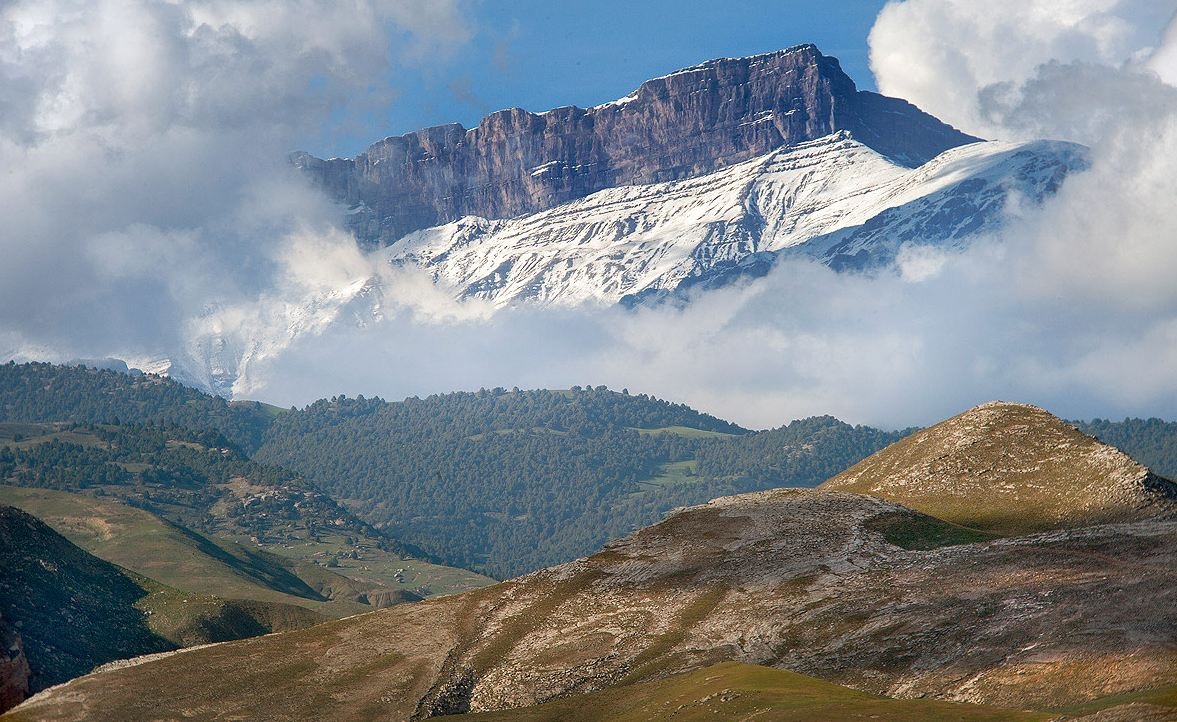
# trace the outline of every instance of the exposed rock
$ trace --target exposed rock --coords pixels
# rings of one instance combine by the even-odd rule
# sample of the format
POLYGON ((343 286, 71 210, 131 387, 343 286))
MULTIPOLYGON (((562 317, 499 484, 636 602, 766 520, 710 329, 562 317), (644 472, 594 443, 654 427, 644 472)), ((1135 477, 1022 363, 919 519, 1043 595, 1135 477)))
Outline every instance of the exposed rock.
POLYGON ((950 148, 977 140, 942 123, 904 101, 858 90, 834 58, 822 55, 812 44, 748 58, 714 60, 645 82, 631 96, 593 108, 563 107, 538 114, 515 108, 494 112, 469 131, 456 123, 380 140, 354 159, 322 160, 301 152, 292 159, 335 198, 351 206, 350 223, 358 238, 369 245, 383 245, 413 231, 471 216, 494 219, 536 212, 615 186, 653 183, 698 176, 778 149, 845 130, 870 147, 897 162, 914 167, 950 148))

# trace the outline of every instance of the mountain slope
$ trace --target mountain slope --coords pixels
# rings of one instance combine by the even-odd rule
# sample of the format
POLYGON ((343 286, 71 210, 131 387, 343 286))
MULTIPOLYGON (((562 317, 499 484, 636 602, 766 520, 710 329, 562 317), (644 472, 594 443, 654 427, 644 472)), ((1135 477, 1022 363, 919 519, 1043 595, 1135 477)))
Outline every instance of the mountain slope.
POLYGON ((1086 435, 1038 407, 993 401, 909 436, 822 484, 820 488, 869 494, 894 501, 959 524, 1002 533, 1022 533, 1064 527, 1140 519, 1177 512, 1177 486, 1157 476, 1121 452, 1086 435))
POLYGON ((196 650, 141 665, 83 678, 20 707, 14 719, 128 719, 144 714, 281 718, 306 717, 414 719, 453 712, 508 709, 696 670, 723 661, 768 664, 866 691, 904 698, 924 697, 1018 708, 1054 708, 1177 683, 1177 655, 1170 644, 1177 626, 1177 523, 1163 519, 1052 532, 1013 539, 964 543, 944 523, 872 497, 829 491, 784 490, 731 497, 681 511, 594 556, 481 590, 320 625, 312 629, 196 650), (887 541, 902 538, 910 550, 887 541))
POLYGON ((901 100, 858 91, 834 58, 823 56, 812 44, 752 57, 717 59, 645 82, 630 96, 592 108, 564 107, 538 114, 515 108, 494 112, 471 130, 454 123, 381 140, 355 159, 323 160, 297 153, 293 160, 335 198, 353 207, 350 224, 362 243, 373 246, 386 244, 410 232, 471 216, 494 219, 542 211, 610 187, 661 182, 698 176, 775 150, 845 130, 896 162, 916 166, 949 148, 978 140, 955 130, 901 100))
POLYGON ((1090 421, 1068 421, 1081 431, 1120 449, 1159 474, 1170 479, 1177 478, 1177 422, 1165 421, 1158 418, 1126 418, 1121 421, 1114 421, 1096 418, 1090 421))
POLYGON ((169 586, 214 596, 273 601, 310 606, 325 599, 280 563, 260 554, 249 556, 242 551, 235 555, 217 546, 212 540, 169 523, 149 512, 112 501, 79 494, 40 489, 0 486, 0 502, 20 509, 35 516, 84 550, 100 558, 169 586))
POLYGON ((153 577, 158 572, 190 591, 304 604, 334 615, 358 613, 385 601, 475 588, 491 580, 476 574, 410 558, 407 550, 292 472, 252 462, 222 442, 220 435, 161 426, 0 423, 0 482, 25 487, 0 493, 59 519, 65 527, 88 535, 95 552, 153 577), (46 490, 72 492, 55 495, 46 490))
POLYGON ((533 707, 467 715, 461 719, 478 722, 704 722, 763 719, 778 722, 844 722, 850 720, 884 719, 910 722, 954 720, 1026 721, 1051 719, 1055 715, 928 700, 900 700, 870 695, 809 677, 766 667, 726 662, 656 681, 611 689, 578 697, 561 699, 533 707))
POLYGON ((30 689, 38 690, 82 674, 106 661, 176 648, 149 630, 144 613, 133 606, 146 592, 114 566, 86 554, 33 517, 10 507, 0 507, 0 548, 4 570, 0 610, 5 620, 19 631, 31 671, 30 689))
POLYGON ((13 689, 8 692, 36 691, 86 673, 98 665, 111 661, 193 645, 306 627, 325 619, 298 606, 254 601, 236 601, 178 591, 94 557, 66 540, 38 519, 12 507, 0 506, 0 566, 5 571, 0 581, 0 614, 10 635, 15 635, 15 648, 22 651, 29 671, 26 690, 13 689))

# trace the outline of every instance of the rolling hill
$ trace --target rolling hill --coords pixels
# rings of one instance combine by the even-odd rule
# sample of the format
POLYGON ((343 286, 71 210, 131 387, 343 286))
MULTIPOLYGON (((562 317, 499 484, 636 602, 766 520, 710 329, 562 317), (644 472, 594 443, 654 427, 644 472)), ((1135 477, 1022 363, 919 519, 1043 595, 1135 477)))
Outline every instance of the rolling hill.
POLYGON ((909 436, 823 483, 820 488, 874 495, 965 526, 1007 534, 1139 519, 1177 511, 1177 486, 1160 477, 1116 449, 1086 435, 1038 407, 993 401, 909 436))

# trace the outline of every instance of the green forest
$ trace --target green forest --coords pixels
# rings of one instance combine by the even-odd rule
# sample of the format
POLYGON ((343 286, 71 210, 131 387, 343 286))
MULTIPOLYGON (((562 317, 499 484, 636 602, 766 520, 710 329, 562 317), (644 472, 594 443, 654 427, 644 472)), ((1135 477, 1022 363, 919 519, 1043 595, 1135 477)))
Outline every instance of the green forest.
POLYGON ((770 432, 753 433, 688 408, 649 397, 586 387, 563 391, 492 390, 450 394, 390 403, 375 399, 337 397, 276 418, 255 458, 299 470, 329 493, 354 503, 359 515, 442 560, 502 578, 588 554, 606 542, 657 520, 668 510, 728 494, 784 486, 811 486, 899 438, 900 434, 849 426, 829 417, 801 421, 770 432))

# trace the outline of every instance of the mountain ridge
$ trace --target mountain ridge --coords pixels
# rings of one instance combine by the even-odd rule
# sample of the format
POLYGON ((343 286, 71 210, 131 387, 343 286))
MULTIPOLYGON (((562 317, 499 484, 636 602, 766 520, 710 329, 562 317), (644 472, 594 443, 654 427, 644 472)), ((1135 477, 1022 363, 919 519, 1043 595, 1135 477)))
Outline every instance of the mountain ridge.
POLYGON ((916 166, 950 147, 979 140, 947 126, 906 102, 859 90, 834 59, 808 44, 756 56, 715 59, 646 81, 627 97, 588 108, 567 105, 537 114, 514 107, 489 114, 473 129, 450 123, 380 140, 354 159, 321 160, 306 153, 295 153, 291 160, 334 197, 352 208, 348 223, 364 246, 381 246, 413 231, 472 215, 494 219, 541 211, 608 187, 689 178, 790 145, 846 130, 899 163, 916 166))

